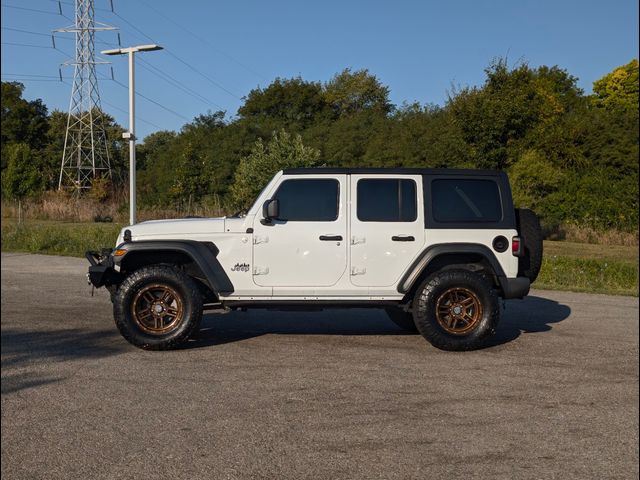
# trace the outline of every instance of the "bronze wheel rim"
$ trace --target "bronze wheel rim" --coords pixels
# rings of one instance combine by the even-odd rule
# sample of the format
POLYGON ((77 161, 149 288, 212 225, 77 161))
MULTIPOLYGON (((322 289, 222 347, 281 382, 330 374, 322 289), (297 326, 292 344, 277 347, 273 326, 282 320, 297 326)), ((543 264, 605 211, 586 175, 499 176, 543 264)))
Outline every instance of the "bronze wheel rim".
POLYGON ((182 299, 178 293, 172 288, 167 285, 161 284, 151 284, 142 288, 136 295, 132 304, 132 315, 134 320, 138 326, 143 332, 154 335, 160 335, 168 333, 174 330, 182 323, 184 316, 184 308, 182 299))
POLYGON ((465 288, 456 287, 446 290, 438 299, 436 305, 436 317, 438 322, 443 329, 448 332, 455 335, 464 335, 469 333, 477 326, 481 319, 483 312, 482 305, 477 295, 470 290, 465 288))

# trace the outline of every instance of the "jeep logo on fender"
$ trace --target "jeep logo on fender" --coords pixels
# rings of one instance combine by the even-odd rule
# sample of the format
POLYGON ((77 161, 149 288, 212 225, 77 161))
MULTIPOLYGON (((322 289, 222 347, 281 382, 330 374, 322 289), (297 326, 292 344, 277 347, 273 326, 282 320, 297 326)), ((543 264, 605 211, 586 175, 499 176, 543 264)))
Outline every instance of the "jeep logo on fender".
POLYGON ((236 263, 231 269, 231 271, 246 272, 248 272, 250 267, 250 265, 246 263, 236 263))

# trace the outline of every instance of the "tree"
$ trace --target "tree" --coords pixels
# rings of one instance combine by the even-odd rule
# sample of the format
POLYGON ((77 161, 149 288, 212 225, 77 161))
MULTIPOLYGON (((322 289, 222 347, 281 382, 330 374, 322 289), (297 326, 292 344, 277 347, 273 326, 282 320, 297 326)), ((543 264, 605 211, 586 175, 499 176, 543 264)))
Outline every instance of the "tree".
POLYGON ((524 207, 533 209, 541 213, 539 207, 547 196, 557 191, 563 180, 563 175, 562 171, 551 163, 550 161, 535 150, 528 150, 521 157, 510 169, 509 174, 512 185, 514 202, 517 207, 524 207))
POLYGON ((542 128, 553 123, 580 105, 581 90, 577 86, 577 79, 557 67, 542 66, 534 70, 524 63, 510 70, 505 60, 500 59, 495 61, 485 70, 487 78, 483 88, 464 88, 448 99, 447 107, 452 112, 465 140, 473 149, 473 160, 477 167, 504 169, 516 161, 525 150, 530 147, 531 133, 537 128, 542 128))
POLYGON ((23 99, 24 85, 17 82, 1 82, 1 127, 0 131, 1 143, 3 147, 10 143, 23 143, 32 148, 40 148, 45 144, 47 128, 47 108, 40 98, 31 102, 23 99))
POLYGON ((326 116, 328 108, 322 93, 322 88, 320 82, 308 82, 298 78, 286 79, 276 78, 267 88, 263 89, 258 88, 251 91, 237 112, 242 119, 254 121, 275 120, 280 128, 306 128, 321 116, 326 116))
POLYGON ((234 176, 234 182, 230 190, 232 204, 236 208, 246 208, 250 206, 262 189, 277 171, 288 168, 317 166, 321 153, 313 148, 304 146, 300 135, 291 135, 284 130, 274 134, 266 146, 261 138, 255 143, 251 153, 241 159, 234 176))
POLYGON ((637 111, 639 100, 639 63, 637 59, 633 59, 632 61, 625 65, 616 68, 612 71, 593 83, 593 102, 596 106, 608 108, 614 108, 619 107, 625 109, 632 109, 637 111))
POLYGON ((385 115, 391 112, 393 107, 389 100, 389 88, 381 84, 379 80, 366 69, 352 72, 350 68, 346 68, 324 85, 324 99, 333 109, 337 116, 348 115, 365 110, 373 111, 385 115))
POLYGON ((37 163, 33 158, 31 149, 27 144, 21 143, 15 143, 7 146, 6 150, 7 160, 7 167, 2 173, 2 183, 3 195, 10 198, 21 200, 29 196, 33 196, 43 191, 43 179, 40 173, 37 163))
POLYGON ((185 150, 179 159, 176 167, 174 171, 174 181, 170 191, 171 196, 180 203, 186 204, 190 207, 193 202, 198 202, 207 191, 207 181, 206 177, 203 173, 205 164, 203 160, 191 144, 188 144, 185 150))
POLYGON ((152 133, 145 137, 142 144, 137 145, 136 156, 137 166, 140 170, 144 170, 153 165, 153 162, 157 160, 158 156, 177 138, 177 134, 173 131, 162 130, 157 132, 152 133))

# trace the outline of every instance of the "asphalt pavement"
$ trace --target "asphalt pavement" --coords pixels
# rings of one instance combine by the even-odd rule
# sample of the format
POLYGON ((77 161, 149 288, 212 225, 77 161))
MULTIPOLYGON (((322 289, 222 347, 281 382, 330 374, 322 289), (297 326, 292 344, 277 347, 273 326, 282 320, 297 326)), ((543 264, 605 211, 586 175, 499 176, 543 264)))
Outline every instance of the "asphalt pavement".
POLYGON ((1 259, 2 479, 354 479, 573 479, 638 478, 638 298, 534 290, 527 299, 508 301, 496 336, 487 349, 464 353, 441 352, 428 344, 421 336, 400 331, 382 311, 358 309, 311 313, 256 311, 206 315, 201 333, 183 349, 169 352, 146 352, 127 344, 114 327, 107 291, 97 289, 93 298, 85 277, 87 262, 76 258, 3 253, 1 259))

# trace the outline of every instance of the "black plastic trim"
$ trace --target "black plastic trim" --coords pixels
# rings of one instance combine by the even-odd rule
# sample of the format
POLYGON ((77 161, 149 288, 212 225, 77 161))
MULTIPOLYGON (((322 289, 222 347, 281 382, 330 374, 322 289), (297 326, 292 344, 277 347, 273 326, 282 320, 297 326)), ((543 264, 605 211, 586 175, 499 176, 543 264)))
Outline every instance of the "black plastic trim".
POLYGON ((465 243, 447 243, 433 245, 425 249, 417 258, 401 279, 398 285, 398 292, 403 294, 408 292, 412 287, 420 275, 432 260, 438 256, 444 254, 450 254, 471 253, 478 254, 485 258, 490 264, 496 276, 501 277, 506 277, 503 269, 492 251, 484 245, 465 243))
POLYGON ((332 174, 340 174, 344 175, 351 174, 375 174, 434 175, 467 175, 475 177, 480 176, 496 176, 503 172, 493 170, 459 169, 448 169, 444 168, 440 169, 418 168, 358 168, 320 167, 317 168, 298 168, 284 169, 282 174, 287 175, 332 174))
POLYGON ((498 277, 503 293, 503 298, 508 299, 521 299, 529 293, 530 289, 530 280, 525 277, 510 278, 502 277, 498 277))
POLYGON ((324 241, 342 241, 343 239, 344 238, 340 235, 321 235, 319 238, 319 240, 324 241))
POLYGON ((498 252, 501 253, 505 252, 509 248, 510 244, 507 238, 502 235, 501 235, 494 237, 492 244, 493 249, 498 252))
POLYGON ((262 309, 280 309, 285 310, 289 309, 296 310, 309 311, 338 308, 379 308, 391 306, 396 306, 401 304, 401 300, 277 300, 223 300, 223 306, 234 308, 242 308, 246 307, 262 309))
POLYGON ((415 237, 413 236, 405 236, 402 235, 398 236, 392 236, 391 239, 392 241, 403 242, 411 242, 415 241, 415 237))
POLYGON ((216 257, 219 252, 218 248, 211 242, 201 242, 190 240, 150 240, 146 241, 136 241, 128 243, 123 247, 127 250, 126 254, 115 261, 116 264, 120 264, 136 252, 173 251, 183 253, 192 258, 205 276, 207 281, 217 295, 223 293, 228 294, 233 292, 234 288, 228 276, 219 262, 216 257))
POLYGON ((88 272, 88 278, 91 284, 92 284, 97 288, 104 286, 116 285, 122 282, 123 278, 121 274, 113 269, 113 267, 108 265, 90 265, 88 272))

